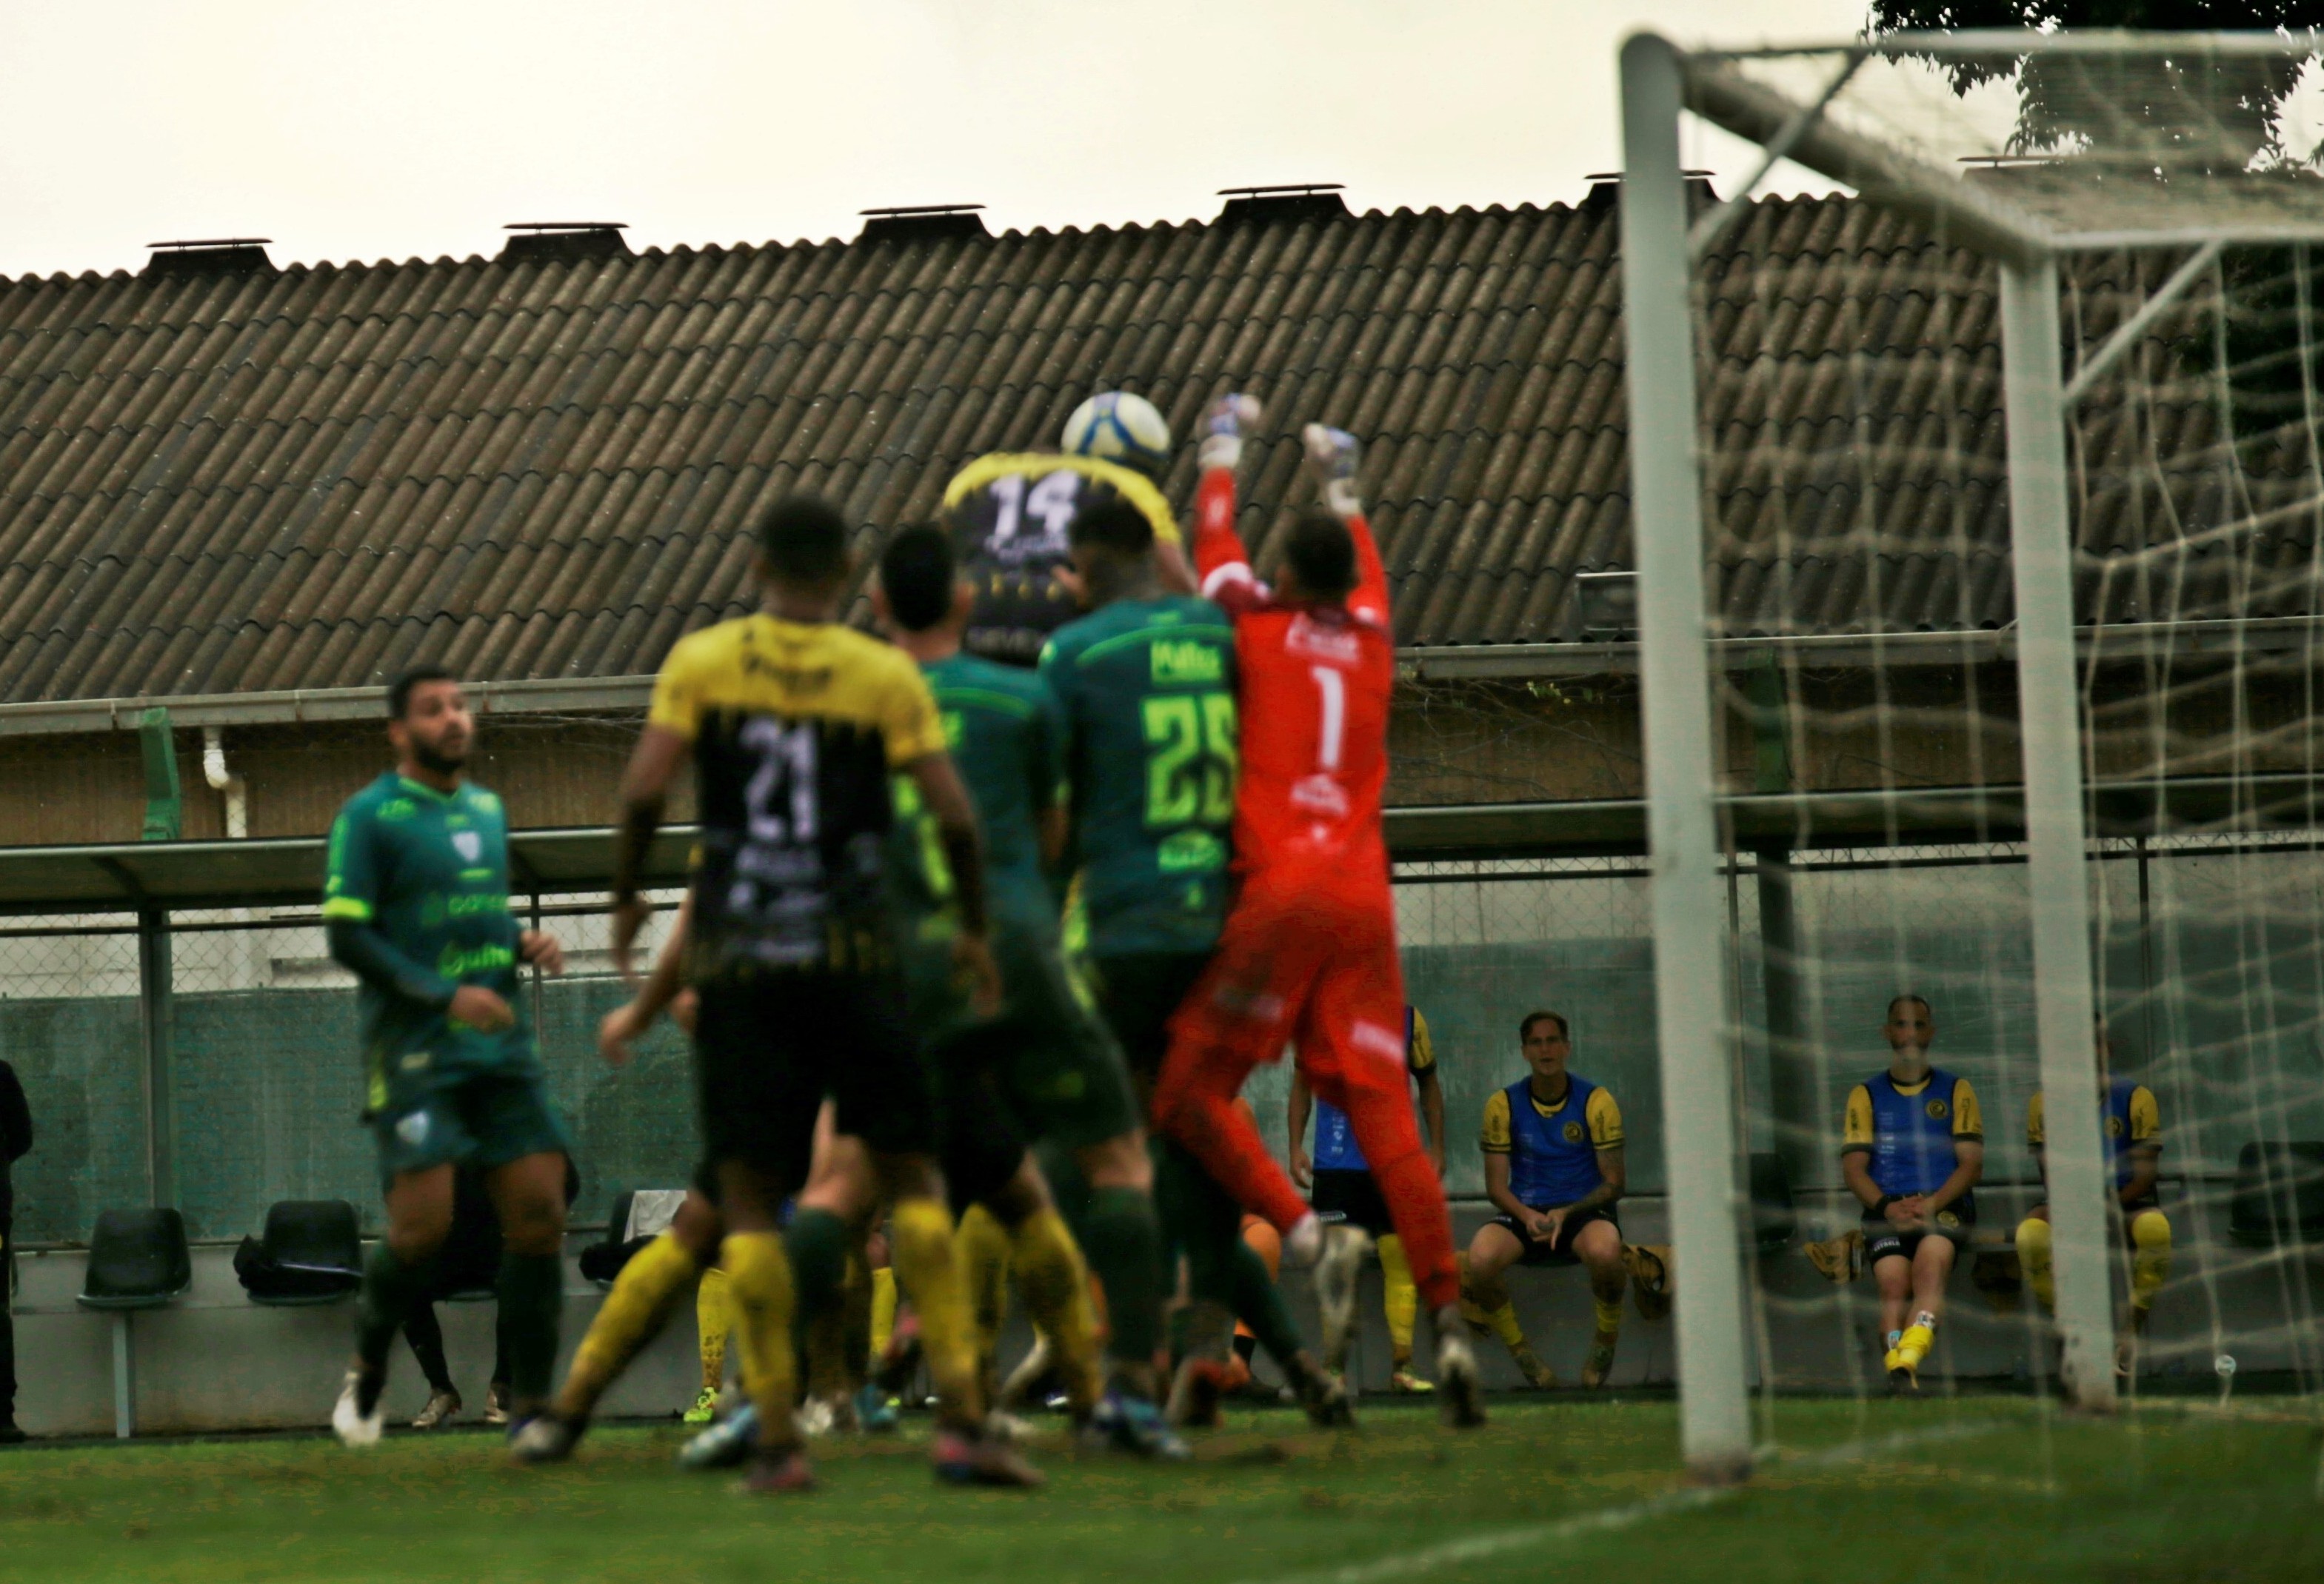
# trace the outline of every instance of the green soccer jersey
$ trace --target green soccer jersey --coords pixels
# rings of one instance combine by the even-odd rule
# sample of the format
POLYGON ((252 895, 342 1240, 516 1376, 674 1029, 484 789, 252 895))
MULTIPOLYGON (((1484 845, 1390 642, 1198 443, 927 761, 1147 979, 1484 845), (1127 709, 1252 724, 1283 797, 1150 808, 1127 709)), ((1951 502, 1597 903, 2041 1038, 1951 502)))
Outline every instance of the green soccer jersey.
POLYGON ((1076 856, 1092 955, 1201 952, 1214 944, 1224 913, 1229 846, 1239 763, 1233 636, 1227 616, 1216 604, 1190 595, 1117 602, 1056 631, 1044 651, 1040 666, 1065 714, 1076 856))
MULTIPOLYGON (((997 922, 1009 926, 1056 930, 1059 905, 1043 867, 1039 843, 1040 819, 1058 797, 1063 774, 1063 722, 1053 694, 1034 672, 961 653, 923 668, 941 719, 948 750, 976 807, 983 833, 988 902, 997 922)), ((951 889, 933 824, 908 777, 896 782, 897 806, 901 815, 892 837, 890 872, 900 878, 904 911, 915 921, 945 906, 951 889)))
POLYGON ((360 1024, 374 1108, 384 1106, 392 1084, 471 1074, 536 1075, 540 1071, 525 999, 519 991, 518 927, 509 907, 507 827, 503 806, 494 793, 466 781, 449 796, 390 771, 357 792, 343 807, 329 833, 324 918, 371 924, 409 966, 406 982, 425 999, 364 981, 359 990, 360 1024), (451 1019, 443 1004, 458 986, 473 984, 493 990, 508 1002, 517 1019, 512 1027, 490 1034, 451 1019))

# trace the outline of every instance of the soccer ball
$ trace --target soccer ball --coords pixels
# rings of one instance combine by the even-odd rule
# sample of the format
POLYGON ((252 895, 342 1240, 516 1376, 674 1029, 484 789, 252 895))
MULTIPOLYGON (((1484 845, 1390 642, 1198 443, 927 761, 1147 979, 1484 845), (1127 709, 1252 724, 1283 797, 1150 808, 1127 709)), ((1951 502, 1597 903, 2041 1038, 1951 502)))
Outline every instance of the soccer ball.
POLYGON ((1157 475, 1167 467, 1171 440, 1168 425, 1152 403, 1139 395, 1121 391, 1107 391, 1093 396, 1077 407, 1066 421, 1061 443, 1067 454, 1091 456, 1128 465, 1157 475))

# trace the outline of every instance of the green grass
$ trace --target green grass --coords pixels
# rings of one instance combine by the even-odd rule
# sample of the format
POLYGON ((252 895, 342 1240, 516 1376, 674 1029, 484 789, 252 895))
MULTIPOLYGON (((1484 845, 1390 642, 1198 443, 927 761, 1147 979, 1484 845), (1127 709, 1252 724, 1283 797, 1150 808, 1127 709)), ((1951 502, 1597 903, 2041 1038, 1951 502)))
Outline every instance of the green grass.
POLYGON ((824 1443, 817 1453, 825 1487, 811 1497, 752 1501, 727 1476, 682 1477, 669 1467, 675 1430, 609 1429, 592 1437, 576 1465, 546 1472, 509 1468, 489 1436, 400 1437, 362 1456, 306 1438, 37 1449, 0 1453, 0 1575, 13 1584, 54 1579, 688 1580, 971 1579, 1242 1581, 1281 1579, 1481 1540, 1486 1549, 1383 1575, 1437 1581, 1562 1577, 1728 1583, 1828 1578, 1839 1584, 2001 1579, 2126 1583, 2324 1578, 2324 1510, 2315 1488, 2323 1436, 2308 1408, 2238 1420, 2165 1407, 2114 1425, 2066 1422, 2024 1400, 1781 1404, 1775 1425, 1786 1450, 1744 1492, 1610 1528, 1557 1530, 1559 1523, 1677 1494, 1674 1406, 1574 1400, 1501 1404, 1487 1432, 1455 1440, 1421 1412, 1377 1408, 1360 1436, 1315 1434, 1287 1413, 1241 1416, 1241 1429, 1205 1438, 1192 1467, 1155 1469, 1071 1459, 1058 1442, 1041 1449, 1053 1482, 1035 1495, 933 1488, 918 1441, 824 1443), (1900 1438, 1862 1459, 1829 1451, 1869 1438, 1900 1438))

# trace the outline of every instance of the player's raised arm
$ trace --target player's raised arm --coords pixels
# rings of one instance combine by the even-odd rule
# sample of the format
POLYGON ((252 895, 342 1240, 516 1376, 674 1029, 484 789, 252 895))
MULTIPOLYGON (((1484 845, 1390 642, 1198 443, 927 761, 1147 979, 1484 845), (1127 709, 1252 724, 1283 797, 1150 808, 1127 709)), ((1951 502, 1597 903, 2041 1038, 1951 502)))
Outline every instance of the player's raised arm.
POLYGON ((1354 547, 1357 583, 1345 602, 1348 609, 1357 616, 1385 624, 1388 618, 1388 589, 1383 564, 1357 491, 1355 477, 1360 453, 1360 444, 1352 435, 1321 424, 1308 424, 1302 434, 1308 465, 1316 480, 1323 504, 1348 530, 1354 547))
POLYGON ((1246 549, 1234 526, 1238 508, 1235 475, 1240 461, 1244 429, 1257 422, 1261 410, 1256 399, 1245 395, 1232 394, 1218 398, 1205 413, 1204 435, 1198 448, 1200 474, 1196 502, 1195 570, 1204 595, 1215 598, 1228 584, 1254 585, 1246 549))

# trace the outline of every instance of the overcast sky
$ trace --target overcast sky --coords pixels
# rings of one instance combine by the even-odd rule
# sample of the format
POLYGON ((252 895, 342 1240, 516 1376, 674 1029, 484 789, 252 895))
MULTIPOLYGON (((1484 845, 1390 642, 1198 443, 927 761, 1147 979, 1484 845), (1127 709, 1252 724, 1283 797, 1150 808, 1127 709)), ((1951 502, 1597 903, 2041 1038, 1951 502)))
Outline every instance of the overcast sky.
MULTIPOLYGON (((0 273, 138 268, 153 239, 267 235, 278 262, 490 253, 510 220, 621 219, 638 246, 852 236, 863 207, 981 200, 995 230, 1208 217, 1222 186, 1338 180, 1357 208, 1571 200, 1616 162, 1615 49, 1625 32, 1649 24, 1686 43, 1836 39, 1862 26, 1864 0, 858 0, 854 3, 409 0, 390 7, 305 0, 142 4, 130 0, 0 0, 0 273)), ((1731 174, 1748 156, 1729 143, 1705 152, 1731 174)))

